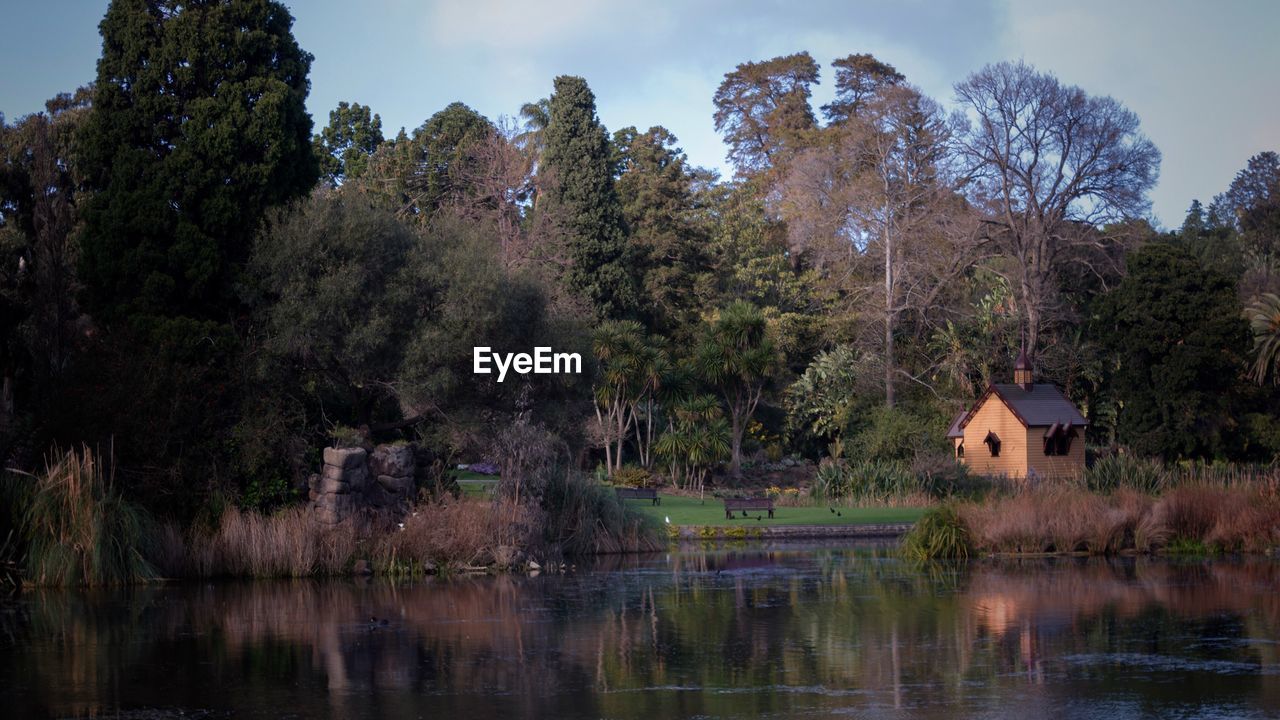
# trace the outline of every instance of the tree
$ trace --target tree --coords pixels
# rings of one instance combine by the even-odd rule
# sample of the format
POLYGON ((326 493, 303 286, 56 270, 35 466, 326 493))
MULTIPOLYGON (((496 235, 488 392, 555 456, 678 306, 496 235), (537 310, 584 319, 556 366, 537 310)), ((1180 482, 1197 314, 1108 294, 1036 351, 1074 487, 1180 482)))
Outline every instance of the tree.
POLYGON ((1243 371, 1248 328, 1242 319, 1233 280, 1215 270, 1203 268, 1186 248, 1157 241, 1128 256, 1128 276, 1101 300, 1097 332, 1113 358, 1112 387, 1120 402, 1117 431, 1120 441, 1142 453, 1160 455, 1169 459, 1221 456, 1232 432, 1231 391, 1243 371))
POLYGON ((788 156, 803 146, 807 133, 816 127, 816 120, 809 104, 810 86, 819 81, 819 67, 806 51, 791 55, 776 57, 768 61, 742 63, 725 76, 714 97, 716 130, 722 133, 729 148, 726 158, 735 165, 739 176, 745 178, 753 177, 783 163, 788 156))
POLYGON ((703 250, 707 240, 704 231, 693 222, 691 210, 694 203, 692 181, 683 152, 676 146, 677 138, 659 125, 641 134, 633 126, 615 132, 613 145, 616 151, 619 174, 616 185, 625 221, 643 267, 643 296, 647 324, 660 332, 669 333, 677 327, 692 323, 696 317, 696 286, 705 272, 708 261, 703 250))
POLYGON ((753 305, 739 301, 728 306, 706 327, 702 338, 694 352, 694 363, 700 377, 719 392, 727 407, 730 420, 731 458, 731 472, 734 477, 741 477, 741 446, 747 423, 756 410, 766 385, 778 365, 778 356, 763 313, 753 305))
POLYGON ((1261 294, 1280 290, 1280 273, 1276 270, 1280 261, 1280 155, 1269 151, 1260 153, 1250 158, 1245 168, 1236 175, 1227 191, 1215 198, 1209 214, 1222 224, 1236 247, 1243 273, 1241 285, 1242 297, 1253 298, 1261 294))
POLYGON ((489 438, 477 426, 492 428, 526 409, 534 420, 551 421, 565 408, 580 411, 585 397, 576 375, 509 376, 503 384, 473 372, 473 347, 490 346, 497 352, 513 352, 544 345, 570 351, 583 349, 572 330, 561 329, 547 313, 547 299, 536 285, 508 275, 495 259, 496 249, 483 230, 448 217, 416 228, 359 195, 339 191, 315 194, 291 212, 279 214, 256 244, 251 269, 268 370, 280 376, 276 381, 318 422, 320 417, 379 433, 437 421, 456 446, 483 446, 489 438))
POLYGON ((595 99, 585 80, 575 76, 560 76, 555 79, 555 92, 549 103, 550 119, 546 132, 546 147, 542 172, 551 174, 541 211, 553 216, 561 229, 568 257, 565 283, 570 292, 590 306, 599 319, 633 316, 638 304, 638 291, 632 252, 627 242, 621 209, 614 185, 608 138, 595 113, 595 99))
MULTIPOLYGON (((75 94, 64 93, 46 102, 46 112, 29 115, 10 127, 0 117, 0 251, 7 258, 0 272, 0 390, 0 443, 15 414, 53 396, 71 358, 79 310, 74 298, 79 287, 74 272, 76 253, 74 237, 82 181, 73 161, 74 137, 89 110, 90 88, 80 88, 75 94)), ((0 445, 0 458, 7 449, 0 445)))
POLYGON ((1110 97, 1091 97, 1078 87, 1062 85, 1052 74, 1041 73, 1023 62, 988 65, 956 86, 957 95, 971 122, 959 136, 958 148, 974 181, 973 202, 986 213, 984 237, 995 244, 1014 262, 1011 280, 1021 306, 1028 354, 1036 354, 1054 292, 1054 275, 1065 265, 1090 261, 1087 255, 1071 251, 1083 246, 1113 243, 1118 239, 1081 231, 1143 215, 1150 205, 1145 195, 1156 182, 1161 154, 1141 132, 1137 116, 1110 97))
POLYGON ((311 120, 305 106, 312 57, 299 47, 291 32, 292 18, 281 2, 246 0, 193 4, 176 0, 117 0, 110 5, 100 26, 103 42, 91 112, 78 139, 82 167, 93 194, 86 204, 81 238, 81 273, 93 311, 107 319, 141 316, 225 320, 234 301, 232 282, 250 252, 252 238, 266 210, 309 192, 317 180, 317 166, 311 147, 311 120))
POLYGON ((679 400, 671 409, 672 421, 656 442, 656 451, 669 465, 672 481, 679 488, 695 491, 702 495, 708 473, 712 467, 730 456, 729 428, 716 397, 709 395, 699 395, 679 400))
POLYGON ((898 85, 905 81, 905 77, 892 66, 877 59, 872 54, 852 54, 831 63, 836 69, 836 96, 832 103, 823 106, 822 110, 831 124, 840 124, 860 115, 866 104, 883 93, 887 88, 898 85))
POLYGON ((413 133, 413 141, 418 147, 422 160, 409 186, 416 194, 419 211, 429 215, 447 204, 462 202, 474 191, 464 180, 475 173, 476 153, 497 130, 488 119, 461 102, 454 102, 435 114, 413 133))
POLYGON ((1245 309, 1245 317, 1249 323, 1253 341, 1252 353, 1255 357, 1250 369, 1250 377, 1261 386, 1269 381, 1280 386, 1280 297, 1273 293, 1264 293, 1245 309))
POLYGON ((595 385, 597 423, 605 440, 606 467, 610 475, 622 467, 623 452, 629 433, 633 432, 641 465, 649 468, 656 424, 655 406, 658 394, 670 373, 670 363, 665 352, 646 339, 643 326, 635 321, 606 321, 596 328, 593 340, 593 350, 599 366, 599 378, 595 385))
POLYGON ((898 361, 895 345, 901 315, 911 312, 918 318, 927 317, 947 283, 972 263, 968 210, 958 197, 958 181, 947 172, 946 159, 952 138, 942 109, 915 89, 892 81, 873 95, 864 89, 855 104, 859 112, 822 131, 822 140, 800 154, 792 163, 783 186, 781 206, 793 252, 808 259, 832 278, 837 290, 848 297, 855 315, 879 315, 879 343, 885 404, 892 408, 899 375, 910 376, 898 361), (877 303, 875 311, 862 305, 877 303))
POLYGON ((336 109, 329 112, 329 124, 318 134, 313 137, 313 151, 319 163, 321 177, 332 186, 339 186, 347 178, 357 178, 364 174, 368 166, 368 159, 384 141, 380 116, 371 112, 370 107, 341 100, 336 109))

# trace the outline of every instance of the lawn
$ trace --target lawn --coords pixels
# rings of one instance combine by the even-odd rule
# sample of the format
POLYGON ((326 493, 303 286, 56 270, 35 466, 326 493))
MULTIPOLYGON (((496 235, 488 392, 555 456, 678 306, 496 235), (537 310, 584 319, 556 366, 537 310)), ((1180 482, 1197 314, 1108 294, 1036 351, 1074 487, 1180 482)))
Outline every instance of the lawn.
POLYGON ((835 508, 839 516, 826 507, 775 507, 775 518, 769 519, 766 512, 750 512, 748 518, 742 518, 740 514, 732 520, 725 520, 723 504, 719 499, 708 497, 704 503, 695 498, 661 495, 661 505, 652 506, 649 501, 631 500, 626 502, 663 521, 669 518, 671 524, 679 526, 752 526, 775 525, 833 525, 875 523, 914 522, 925 512, 925 508, 879 508, 835 508))
POLYGON ((491 497, 499 478, 495 475, 487 475, 470 471, 453 470, 448 471, 458 483, 464 495, 469 497, 486 498, 491 497))

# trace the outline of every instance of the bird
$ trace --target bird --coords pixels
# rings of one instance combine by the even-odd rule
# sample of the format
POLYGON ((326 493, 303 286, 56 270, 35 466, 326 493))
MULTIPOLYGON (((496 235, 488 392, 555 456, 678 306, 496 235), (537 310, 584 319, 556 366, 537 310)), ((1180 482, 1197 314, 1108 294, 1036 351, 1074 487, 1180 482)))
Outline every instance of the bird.
POLYGON ((757 516, 754 518, 758 521, 762 520, 761 519, 761 516, 757 516))
POLYGON ((833 507, 829 507, 829 511, 833 514, 837 513, 833 507))
POLYGON ((838 517, 842 517, 842 513, 840 512, 836 512, 836 514, 838 517))
POLYGON ((742 515, 744 518, 748 517, 748 512, 745 510, 742 511, 742 515))
POLYGON ((669 516, 664 516, 665 521, 667 525, 671 524, 671 522, 669 516))

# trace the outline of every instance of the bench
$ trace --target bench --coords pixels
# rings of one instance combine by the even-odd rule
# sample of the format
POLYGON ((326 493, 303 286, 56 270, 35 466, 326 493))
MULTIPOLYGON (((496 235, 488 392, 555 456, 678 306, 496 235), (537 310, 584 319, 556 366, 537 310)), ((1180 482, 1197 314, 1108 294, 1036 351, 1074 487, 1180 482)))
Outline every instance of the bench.
POLYGON ((741 511, 756 510, 767 510, 769 519, 774 518, 774 499, 767 497, 754 497, 750 498, 726 498, 723 500, 725 508, 726 519, 733 519, 734 512, 741 511))
POLYGON ((636 488, 619 487, 615 489, 617 496, 620 500, 634 499, 651 500, 651 505, 659 505, 661 501, 659 497, 656 489, 636 488))

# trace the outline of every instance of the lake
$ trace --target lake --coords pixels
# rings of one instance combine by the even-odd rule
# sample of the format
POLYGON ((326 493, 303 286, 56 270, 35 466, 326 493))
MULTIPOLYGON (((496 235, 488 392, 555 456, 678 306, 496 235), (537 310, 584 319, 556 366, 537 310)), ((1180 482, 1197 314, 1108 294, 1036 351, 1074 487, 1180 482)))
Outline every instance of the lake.
POLYGON ((406 584, 377 579, 192 583, 105 592, 29 592, 0 604, 0 714, 9 717, 259 717, 532 718, 937 717, 1220 718, 1280 717, 1280 562, 1265 559, 1198 561, 1068 558, 974 562, 964 566, 915 567, 896 559, 890 547, 781 544, 688 548, 657 555, 603 558, 559 575, 437 578, 406 584))

